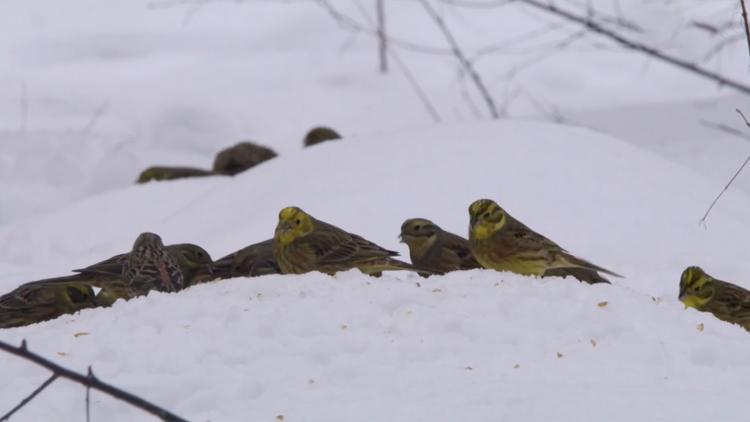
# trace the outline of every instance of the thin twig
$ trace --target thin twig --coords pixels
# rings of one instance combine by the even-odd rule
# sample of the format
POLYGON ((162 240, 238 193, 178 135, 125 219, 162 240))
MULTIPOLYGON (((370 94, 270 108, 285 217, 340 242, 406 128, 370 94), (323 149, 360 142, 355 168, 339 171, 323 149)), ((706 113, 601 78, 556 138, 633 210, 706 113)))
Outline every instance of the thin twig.
POLYGON ((750 141, 750 135, 740 130, 723 123, 709 121, 707 120, 701 120, 700 123, 705 126, 736 136, 745 140, 750 141))
POLYGON ((428 0, 418 0, 426 11, 432 18, 440 29, 448 42, 452 50, 454 55, 458 60, 472 80, 487 106, 491 116, 495 119, 499 118, 499 114, 497 108, 493 99, 483 82, 481 78, 474 68, 472 64, 466 57, 462 51, 453 35, 447 27, 443 20, 430 4, 428 0))
POLYGON ((99 380, 89 368, 89 375, 83 375, 58 365, 28 350, 25 339, 20 346, 16 347, 2 341, 0 341, 0 350, 30 361, 53 372, 54 376, 68 379, 87 387, 97 390, 127 403, 159 418, 166 422, 187 422, 187 420, 178 416, 139 397, 99 380))
MULTIPOLYGON (((407 80, 414 90, 416 94, 435 123, 440 123, 442 119, 436 108, 430 100, 426 93, 412 73, 406 65, 401 59, 398 53, 388 45, 386 51, 396 64, 401 72, 407 80)), ((366 21, 370 24, 372 24, 372 19, 367 11, 359 1, 355 1, 355 4, 366 21)))
POLYGON ((750 52, 750 26, 748 23, 748 16, 744 0, 740 0, 740 2, 742 10, 742 17, 744 22, 744 26, 747 39, 748 48, 749 54, 750 52))
POLYGON ((0 418, 0 422, 7 421, 9 420, 11 416, 23 407, 51 384, 58 378, 58 374, 52 374, 48 379, 37 388, 29 395, 25 398, 16 406, 11 410, 0 418))
POLYGON ((570 21, 575 22, 586 27, 592 31, 610 39, 629 49, 638 51, 683 69, 732 88, 746 94, 750 94, 750 86, 744 84, 729 78, 707 70, 693 63, 660 51, 653 47, 628 39, 617 33, 604 27, 597 23, 586 18, 559 8, 555 5, 551 3, 547 3, 540 0, 516 0, 518 1, 541 10, 554 14, 570 21))
POLYGON ((108 108, 109 104, 108 102, 104 102, 94 110, 90 119, 86 126, 83 128, 82 132, 86 134, 91 133, 91 132, 100 118, 106 111, 108 108))
POLYGON ((377 30, 379 45, 379 53, 380 73, 387 73, 388 68, 387 57, 387 42, 385 26, 385 13, 384 0, 376 0, 377 20, 377 30))
MULTIPOLYGON (((85 399, 86 407, 86 422, 90 422, 90 386, 86 386, 86 395, 85 399)), ((93 378, 93 374, 91 365, 88 368, 88 372, 87 377, 88 375, 89 379, 93 378)))
MULTIPOLYGON (((699 222, 701 224, 705 226, 707 218, 709 214, 722 195, 727 191, 734 181, 743 170, 750 161, 750 154, 721 191, 716 197, 708 208, 704 215, 699 222)), ((736 109, 737 113, 741 116, 746 125, 750 128, 750 123, 745 117, 743 113, 738 109, 736 109)))

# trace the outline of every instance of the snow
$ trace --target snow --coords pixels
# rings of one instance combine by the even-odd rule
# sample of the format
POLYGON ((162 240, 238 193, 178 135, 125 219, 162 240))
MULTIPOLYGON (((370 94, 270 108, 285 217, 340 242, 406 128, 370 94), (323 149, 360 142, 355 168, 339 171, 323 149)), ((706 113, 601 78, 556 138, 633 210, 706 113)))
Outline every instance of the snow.
MULTIPOLYGON (((508 80, 502 76, 534 55, 506 52, 477 62, 499 100, 520 89, 507 109, 510 118, 491 123, 475 117, 465 102, 452 58, 404 51, 403 58, 423 84, 445 121, 435 126, 399 72, 377 75, 373 38, 344 32, 313 2, 232 2, 173 8, 155 7, 163 3, 78 1, 58 11, 44 2, 9 0, 0 19, 0 53, 10 58, 0 68, 0 290, 7 291, 25 281, 63 274, 129 249, 138 232, 155 231, 168 243, 196 242, 217 258, 272 235, 279 209, 289 204, 408 256, 405 246, 396 242, 399 228, 405 218, 424 217, 465 236, 470 202, 483 197, 495 199, 516 217, 578 255, 626 276, 609 286, 588 286, 569 279, 538 279, 478 270, 425 279, 406 273, 389 273, 375 280, 353 271, 331 277, 319 274, 234 279, 194 287, 178 294, 158 294, 0 333, 3 342, 28 341, 31 350, 82 373, 91 365, 98 378, 140 395, 190 420, 348 421, 571 420, 745 421, 750 413, 743 404, 750 377, 746 331, 692 310, 684 311, 676 297, 680 272, 688 265, 699 265, 712 275, 747 286, 747 250, 750 179, 741 177, 715 208, 705 228, 697 223, 708 205, 748 152, 746 141, 706 127, 701 119, 741 126, 732 111, 748 101, 697 78, 633 54, 595 48, 589 38, 508 80), (215 152, 244 138, 274 147, 281 155, 233 178, 213 177, 133 186, 139 171, 152 164, 210 167, 215 152), (346 138, 302 150, 303 133, 317 124, 331 125, 346 138), (565 124, 546 122, 556 107, 565 124), (18 104, 25 88, 27 119, 18 104)), ((462 42, 475 48, 524 34, 553 19, 514 5, 498 16, 444 6, 442 11, 462 42)), ((674 27, 719 6, 670 7, 629 2, 627 14, 649 25, 643 38, 676 53, 699 58, 705 47, 694 33, 675 40, 674 27)), ((22 421, 83 418, 85 389, 60 380, 12 419, 22 421)), ((0 412, 9 409, 47 377, 44 370, 6 354, 0 357, 0 412)), ((443 39, 414 3, 389 1, 392 35, 441 48, 443 39)), ((145 420, 140 411, 93 391, 92 420, 145 420)), ((746 79, 746 50, 740 45, 725 51, 721 70, 736 79, 746 79)), ((552 43, 575 29, 565 25, 559 30, 511 47, 521 52, 552 43)), ((350 2, 333 2, 353 16, 361 17, 350 2)))

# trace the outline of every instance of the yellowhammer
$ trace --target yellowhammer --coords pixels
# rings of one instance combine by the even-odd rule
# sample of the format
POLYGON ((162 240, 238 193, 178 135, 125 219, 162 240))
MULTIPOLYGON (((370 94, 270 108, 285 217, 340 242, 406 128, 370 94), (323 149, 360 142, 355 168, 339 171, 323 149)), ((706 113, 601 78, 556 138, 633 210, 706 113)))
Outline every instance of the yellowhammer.
POLYGON ((469 208, 470 222, 469 239, 472 251, 476 259, 483 267, 503 271, 508 271, 524 275, 551 276, 572 276, 577 279, 589 283, 610 283, 599 272, 618 277, 622 277, 611 271, 574 256, 549 239, 531 229, 513 217, 491 199, 480 199, 471 204, 469 208))
POLYGON ((685 308, 692 307, 699 311, 712 313, 718 319, 739 325, 750 332, 750 291, 736 285, 716 279, 706 273, 699 267, 693 266, 685 269, 682 274, 680 282, 679 300, 684 304, 685 308))
POLYGON ((281 270, 284 274, 318 271, 330 274, 356 268, 364 273, 377 276, 386 270, 405 270, 416 271, 417 269, 411 265, 393 258, 399 254, 383 248, 355 234, 349 233, 335 226, 316 219, 297 207, 288 207, 281 210, 273 241, 273 252, 281 270))

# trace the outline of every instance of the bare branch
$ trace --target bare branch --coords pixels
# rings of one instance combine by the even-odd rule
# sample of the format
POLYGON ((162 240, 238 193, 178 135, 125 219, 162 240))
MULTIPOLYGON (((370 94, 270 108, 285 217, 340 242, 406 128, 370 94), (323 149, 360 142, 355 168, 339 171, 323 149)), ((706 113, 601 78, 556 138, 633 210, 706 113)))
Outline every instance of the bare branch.
POLYGON ((750 141, 750 135, 726 124, 717 122, 713 122, 705 120, 701 120, 700 123, 705 126, 736 136, 745 140, 750 141))
MULTIPOLYGON (((82 375, 54 363, 28 350, 25 339, 20 346, 16 347, 2 341, 0 341, 0 350, 30 361, 51 371, 54 375, 44 384, 48 385, 58 377, 65 378, 78 383, 89 388, 97 390, 127 403, 159 418, 166 422, 188 422, 188 421, 139 397, 99 380, 94 375, 90 367, 87 375, 82 375)), ((34 396, 46 386, 43 384, 35 393, 28 397, 26 402, 30 401, 34 396)), ((5 419, 11 415, 9 413, 5 419)))
MULTIPOLYGON (((740 2, 742 10, 742 16, 744 23, 744 27, 747 40, 749 54, 750 52, 750 26, 748 23, 748 16, 744 0, 740 0, 740 2)), ((739 114, 742 115, 742 113, 739 114)), ((743 118, 744 120, 744 115, 743 118)))
POLYGON ((385 19, 384 0, 376 0, 377 20, 377 31, 379 43, 379 53, 380 73, 387 73, 388 68, 387 57, 387 43, 385 27, 385 19))
MULTIPOLYGON (((734 181, 743 170, 750 161, 750 154, 743 163, 720 192, 715 198, 708 208, 704 215, 699 222, 705 226, 708 216, 711 211, 723 194, 727 191, 734 181)), ((736 111, 741 117, 747 126, 750 128, 750 124, 742 112, 738 109, 736 111)))
POLYGON ((40 393, 50 385, 58 378, 58 374, 52 374, 49 378, 36 389, 29 395, 25 398, 16 406, 7 413, 0 418, 0 422, 7 421, 11 418, 10 417, 32 400, 40 393))
MULTIPOLYGON (((419 98, 421 100, 427 111, 436 123, 438 123, 442 120, 436 108, 432 103, 419 83, 412 73, 396 52, 391 48, 387 48, 386 51, 392 58, 419 98)), ((355 1, 355 4, 360 12, 368 23, 372 24, 372 19, 366 10, 359 1, 355 1)))
POLYGON ((433 8, 427 0, 419 0, 419 2, 436 23, 444 35, 450 46, 454 55, 458 60, 472 80, 483 98, 493 119, 499 118, 499 114, 493 99, 483 82, 481 78, 474 68, 471 62, 466 57, 459 46, 457 42, 441 17, 433 8))
POLYGON ((546 12, 554 14, 570 21, 575 22, 586 27, 592 31, 610 39, 629 49, 641 52, 645 54, 718 83, 732 88, 745 94, 750 94, 750 86, 707 70, 695 64, 677 57, 662 52, 653 47, 628 39, 617 33, 602 26, 598 23, 590 20, 585 17, 563 10, 551 3, 546 3, 539 0, 516 0, 518 1, 546 12))

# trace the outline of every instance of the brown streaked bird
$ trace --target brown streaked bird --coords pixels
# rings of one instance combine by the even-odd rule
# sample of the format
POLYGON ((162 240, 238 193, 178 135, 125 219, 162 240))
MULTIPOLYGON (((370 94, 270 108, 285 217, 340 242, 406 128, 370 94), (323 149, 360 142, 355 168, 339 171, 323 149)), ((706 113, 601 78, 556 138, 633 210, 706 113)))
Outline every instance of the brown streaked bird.
MULTIPOLYGON (((97 303, 103 306, 107 306, 119 298, 128 299, 132 297, 123 278, 123 266, 128 261, 129 253, 123 253, 84 268, 73 270, 76 274, 67 276, 44 279, 26 283, 27 285, 58 284, 74 283, 97 287, 101 289, 97 295, 97 303)), ((207 251, 198 245, 186 243, 166 246, 166 250, 176 262, 183 276, 186 287, 216 279, 213 275, 213 262, 207 251)))
POLYGON ((297 274, 315 271, 331 274, 355 268, 366 274, 378 276, 385 270, 399 270, 418 271, 414 266, 392 258, 399 253, 383 248, 355 234, 350 233, 328 223, 316 219, 298 207, 286 207, 280 211, 273 243, 273 253, 283 274, 297 274))
POLYGON ((218 260, 214 263, 214 275, 221 279, 247 276, 251 277, 272 274, 279 274, 281 271, 273 253, 273 239, 269 239, 264 241, 245 247, 218 260))
POLYGON ((341 135, 337 132, 329 127, 320 126, 312 129, 307 133, 303 141, 304 146, 307 147, 321 143, 326 141, 333 140, 341 139, 341 135))
POLYGON ((512 272, 523 275, 572 277, 590 284, 610 282, 606 279, 599 272, 618 277, 622 276, 571 254, 554 242, 531 229, 513 217, 495 202, 488 199, 480 199, 471 204, 469 208, 470 221, 469 238, 472 251, 478 262, 485 268, 512 272))
MULTIPOLYGON (((434 274, 443 274, 453 271, 482 268, 472 254, 468 240, 450 232, 444 230, 430 220, 419 218, 408 219, 402 224, 400 238, 409 247, 411 262, 417 267, 429 270, 434 274)), ((431 273, 419 272, 424 277, 428 277, 431 273)))
POLYGON ((213 172, 226 175, 235 175, 277 156, 276 152, 270 148, 252 142, 244 141, 220 151, 216 156, 213 165, 213 172))
POLYGON ((71 314, 83 309, 96 307, 94 290, 90 286, 74 283, 61 283, 53 285, 23 285, 4 295, 0 296, 0 328, 18 327, 56 318, 65 314, 71 314))
POLYGON ((693 266, 685 269, 681 275, 679 295, 679 300, 684 304, 685 309, 692 307, 699 311, 711 313, 718 319, 738 325, 750 332, 750 291, 746 289, 728 282, 716 279, 704 272, 700 267, 693 266))
POLYGON ((184 167, 152 166, 141 172, 136 183, 141 184, 151 181, 163 181, 194 177, 201 177, 215 175, 215 173, 210 171, 196 168, 184 167))
POLYGON ((175 260, 167 251, 158 235, 150 232, 144 232, 139 235, 135 242, 126 262, 122 266, 122 277, 130 296, 142 294, 146 294, 151 290, 167 292, 176 292, 184 288, 184 277, 175 260))

